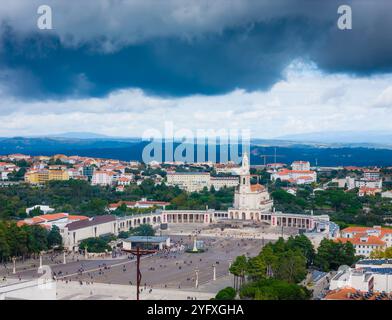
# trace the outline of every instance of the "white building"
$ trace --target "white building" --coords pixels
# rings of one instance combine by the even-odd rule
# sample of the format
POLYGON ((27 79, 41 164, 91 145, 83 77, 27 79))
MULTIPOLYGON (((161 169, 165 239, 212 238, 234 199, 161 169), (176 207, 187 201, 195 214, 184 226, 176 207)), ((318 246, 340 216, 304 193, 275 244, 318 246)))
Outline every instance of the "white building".
POLYGON ((282 181, 286 181, 297 184, 309 184, 317 181, 317 174, 315 171, 307 170, 306 171, 300 170, 302 171, 295 170, 283 169, 278 171, 271 174, 271 181, 275 181, 279 179, 282 181))
POLYGON ((112 172, 108 171, 97 171, 99 170, 95 171, 92 177, 92 181, 91 184, 94 185, 99 185, 103 186, 112 185, 114 180, 113 177, 114 176, 112 172))
POLYGON ((224 187, 234 187, 238 186, 239 182, 238 177, 211 177, 209 172, 168 172, 167 177, 167 185, 176 185, 185 190, 189 192, 201 191, 204 188, 210 189, 213 185, 216 191, 224 187))
POLYGON ((297 171, 309 171, 310 169, 310 163, 307 161, 295 161, 291 164, 292 170, 297 171))
POLYGON ((340 188, 346 188, 349 190, 354 189, 355 187, 355 178, 348 176, 344 178, 335 178, 330 181, 333 183, 337 183, 339 189, 340 188))
POLYGON ((345 288, 353 288, 361 292, 381 292, 392 293, 392 268, 389 266, 385 268, 369 267, 361 267, 359 266, 355 268, 341 268, 335 276, 331 280, 329 290, 337 290, 345 288))
POLYGON ((31 211, 38 208, 44 213, 42 214, 46 214, 54 212, 55 209, 50 207, 46 205, 36 205, 26 209, 26 214, 30 214, 31 211))
POLYGON ((392 198, 392 190, 387 190, 389 191, 382 192, 381 195, 382 198, 392 198))
POLYGON ((364 170, 363 176, 364 180, 380 180, 380 174, 379 170, 366 170, 365 172, 364 170))
POLYGON ((341 237, 336 239, 336 241, 347 242, 351 242, 356 250, 356 255, 360 255, 368 258, 373 250, 383 250, 388 247, 392 246, 392 229, 386 228, 382 228, 381 226, 365 227, 354 227, 356 226, 346 228, 341 231, 341 237))
POLYGON ((108 234, 118 234, 118 228, 117 223, 116 216, 112 215, 104 215, 100 216, 97 216, 86 220, 82 220, 73 222, 66 225, 62 228, 60 228, 60 232, 63 238, 63 246, 69 250, 73 250, 77 249, 80 242, 85 239, 93 237, 97 237, 108 234))
POLYGON ((372 180, 358 179, 360 180, 355 180, 355 187, 358 188, 364 187, 369 188, 376 188, 381 189, 382 187, 382 179, 378 180, 372 180))
POLYGON ((213 186, 215 190, 218 190, 225 187, 229 188, 236 187, 239 185, 239 178, 236 176, 232 176, 234 177, 210 177, 210 186, 213 186))
POLYGON ((167 184, 169 185, 176 186, 189 192, 201 191, 204 187, 209 188, 210 184, 210 174, 207 172, 167 172, 167 184))

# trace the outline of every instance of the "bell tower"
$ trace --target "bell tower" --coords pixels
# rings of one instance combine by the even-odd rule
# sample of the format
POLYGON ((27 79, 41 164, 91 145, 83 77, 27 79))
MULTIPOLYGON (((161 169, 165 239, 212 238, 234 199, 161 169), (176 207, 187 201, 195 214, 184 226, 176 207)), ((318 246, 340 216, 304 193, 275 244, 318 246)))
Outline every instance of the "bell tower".
POLYGON ((242 166, 240 172, 240 182, 239 189, 240 193, 245 193, 250 191, 250 170, 249 159, 247 153, 244 153, 242 162, 242 166))

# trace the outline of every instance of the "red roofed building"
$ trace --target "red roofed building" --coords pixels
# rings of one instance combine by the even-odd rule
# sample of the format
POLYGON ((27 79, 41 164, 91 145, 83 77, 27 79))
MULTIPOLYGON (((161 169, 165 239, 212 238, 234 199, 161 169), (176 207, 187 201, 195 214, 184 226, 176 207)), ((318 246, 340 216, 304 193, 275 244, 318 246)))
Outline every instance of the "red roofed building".
POLYGON ((379 226, 375 226, 371 227, 349 227, 341 231, 341 237, 336 239, 336 241, 347 242, 351 242, 356 250, 356 254, 368 257, 373 250, 379 249, 383 250, 388 247, 392 246, 392 229, 387 228, 383 228, 379 226))
POLYGON ((309 170, 296 170, 282 169, 277 172, 272 173, 271 176, 271 181, 275 181, 279 179, 282 181, 287 181, 291 183, 300 184, 309 184, 317 181, 317 174, 315 171, 309 170))
POLYGON ((358 196, 362 197, 365 196, 375 196, 377 194, 382 192, 382 189, 378 188, 365 187, 364 185, 364 187, 360 187, 358 192, 358 196))
POLYGON ((26 225, 41 225, 47 227, 49 230, 54 225, 58 226, 59 228, 67 224, 75 221, 79 221, 88 220, 88 217, 79 215, 70 215, 67 213, 56 213, 52 214, 49 214, 41 215, 30 218, 28 218, 22 221, 18 221, 17 224, 19 226, 26 225))

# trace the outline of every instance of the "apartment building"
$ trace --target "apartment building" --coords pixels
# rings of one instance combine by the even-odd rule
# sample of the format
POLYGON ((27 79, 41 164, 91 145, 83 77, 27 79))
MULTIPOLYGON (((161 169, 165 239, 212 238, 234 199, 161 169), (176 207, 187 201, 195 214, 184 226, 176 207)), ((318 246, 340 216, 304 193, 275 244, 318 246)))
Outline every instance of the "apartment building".
POLYGON ((69 178, 68 171, 64 169, 42 169, 40 170, 34 170, 28 171, 25 175, 25 180, 27 183, 36 184, 40 184, 53 180, 69 180, 69 178))
POLYGON ((356 255, 361 255, 367 257, 369 257, 372 251, 381 249, 382 250, 392 245, 392 229, 387 228, 383 228, 380 226, 375 226, 371 227, 350 227, 346 228, 341 231, 341 237, 336 239, 336 241, 347 242, 351 242, 356 250, 356 255))
POLYGON ((167 177, 167 185, 176 185, 185 190, 189 192, 195 192, 203 190, 205 187, 209 189, 213 186, 216 191, 224 187, 237 187, 239 183, 239 179, 237 176, 223 177, 211 177, 210 173, 206 172, 168 172, 167 177))
POLYGON ((91 184, 94 185, 99 185, 103 186, 112 185, 114 181, 114 173, 109 171, 104 171, 98 170, 93 173, 91 184))

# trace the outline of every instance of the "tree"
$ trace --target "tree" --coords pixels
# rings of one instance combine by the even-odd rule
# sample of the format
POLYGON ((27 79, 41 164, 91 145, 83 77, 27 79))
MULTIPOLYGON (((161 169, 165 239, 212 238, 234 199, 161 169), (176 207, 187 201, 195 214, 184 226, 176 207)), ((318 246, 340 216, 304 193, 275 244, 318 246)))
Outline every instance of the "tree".
POLYGON ((40 208, 38 205, 37 207, 36 207, 29 212, 29 216, 31 217, 40 216, 38 215, 43 215, 44 213, 40 208))
POLYGON ((236 291, 234 288, 230 287, 227 287, 219 291, 215 297, 216 300, 234 300, 236 296, 236 291))
POLYGON ((1 228, 1 225, 0 228, 0 261, 3 261, 9 257, 11 252, 10 247, 7 241, 6 236, 6 231, 1 228))
POLYGON ((48 244, 49 247, 52 248, 56 246, 61 246, 62 244, 62 239, 59 228, 58 227, 54 225, 48 234, 47 240, 48 244))
POLYGON ((155 235, 155 231, 154 229, 151 225, 147 224, 141 224, 141 225, 137 227, 130 230, 130 234, 134 236, 153 236, 155 235))
POLYGON ((347 265, 351 266, 356 260, 355 254, 355 250, 352 244, 347 241, 346 243, 338 242, 332 240, 324 239, 320 243, 314 261, 314 265, 320 269, 324 271, 336 270, 342 265, 347 265))
POLYGON ((296 284, 288 283, 282 280, 272 279, 266 279, 255 282, 252 282, 245 285, 241 288, 240 295, 241 299, 248 298, 258 300, 306 300, 310 299, 310 292, 305 288, 296 284))
POLYGON ((257 256, 252 258, 248 259, 247 273, 249 277, 253 280, 258 280, 262 279, 266 277, 266 271, 267 265, 264 259, 264 256, 260 255, 257 256))
POLYGON ((118 235, 118 238, 121 239, 125 239, 129 237, 130 236, 130 232, 124 231, 120 231, 118 235))
POLYGON ((289 250, 280 255, 279 263, 276 274, 276 279, 284 280, 289 283, 297 283, 305 279, 307 273, 306 266, 306 260, 302 253, 298 250, 294 251, 295 250, 289 250))
POLYGON ((299 235, 295 237, 290 237, 287 242, 287 244, 290 248, 295 250, 298 249, 302 252, 303 255, 306 259, 306 263, 308 267, 312 265, 315 255, 315 251, 312 243, 309 238, 304 235, 299 235))
POLYGON ((373 250, 370 254, 370 258, 375 259, 391 259, 392 257, 392 247, 389 247, 384 250, 380 249, 373 250))
POLYGON ((79 248, 83 249, 87 248, 88 252, 96 253, 100 253, 111 250, 111 247, 107 244, 109 243, 102 238, 88 238, 83 240, 82 240, 79 246, 79 248))
POLYGON ((40 252, 48 249, 48 232, 44 227, 37 225, 33 225, 31 226, 22 226, 22 230, 23 229, 25 228, 27 233, 28 233, 28 241, 27 245, 30 252, 34 253, 38 253, 40 252))
POLYGON ((236 257, 229 270, 235 277, 235 283, 234 287, 237 289, 242 286, 245 280, 245 275, 247 271, 248 267, 247 259, 246 259, 245 255, 241 255, 236 257), (238 284, 238 279, 240 280, 238 284))

